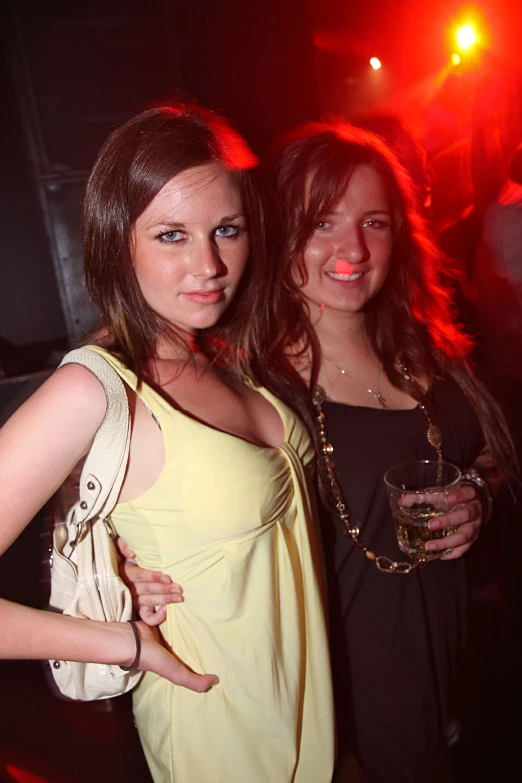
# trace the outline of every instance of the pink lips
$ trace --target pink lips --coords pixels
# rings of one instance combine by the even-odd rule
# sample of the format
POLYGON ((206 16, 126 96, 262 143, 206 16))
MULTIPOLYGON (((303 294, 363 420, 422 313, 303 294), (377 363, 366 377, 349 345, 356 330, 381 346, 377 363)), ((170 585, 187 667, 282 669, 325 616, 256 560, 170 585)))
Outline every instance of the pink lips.
POLYGON ((222 289, 216 289, 208 292, 202 291, 196 291, 185 293, 184 296, 192 302, 200 304, 214 304, 222 300, 224 295, 222 289))

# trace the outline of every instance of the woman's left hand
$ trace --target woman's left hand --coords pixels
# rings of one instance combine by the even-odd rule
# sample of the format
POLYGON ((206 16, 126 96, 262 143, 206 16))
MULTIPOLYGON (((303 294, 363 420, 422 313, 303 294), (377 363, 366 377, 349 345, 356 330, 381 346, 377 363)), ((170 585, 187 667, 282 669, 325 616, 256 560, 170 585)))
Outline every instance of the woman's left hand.
POLYGON ((431 519, 429 525, 430 529, 435 530, 445 527, 457 527, 456 531, 448 536, 433 541, 426 545, 426 550, 431 553, 435 553, 440 550, 451 549, 450 553, 441 557, 446 560, 459 558, 466 553, 479 534, 483 520, 483 510, 480 498, 475 487, 463 484, 459 488, 451 491, 446 498, 449 506, 460 506, 449 513, 431 519))

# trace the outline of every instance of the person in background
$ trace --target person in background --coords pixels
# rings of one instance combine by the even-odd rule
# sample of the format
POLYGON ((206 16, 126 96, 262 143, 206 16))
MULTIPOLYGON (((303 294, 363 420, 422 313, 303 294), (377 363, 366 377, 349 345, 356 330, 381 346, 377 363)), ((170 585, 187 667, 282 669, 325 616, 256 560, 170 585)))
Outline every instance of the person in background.
POLYGON ((509 176, 495 202, 486 208, 480 240, 472 271, 472 293, 482 337, 485 361, 493 375, 522 382, 522 143, 513 154, 509 168, 509 176))

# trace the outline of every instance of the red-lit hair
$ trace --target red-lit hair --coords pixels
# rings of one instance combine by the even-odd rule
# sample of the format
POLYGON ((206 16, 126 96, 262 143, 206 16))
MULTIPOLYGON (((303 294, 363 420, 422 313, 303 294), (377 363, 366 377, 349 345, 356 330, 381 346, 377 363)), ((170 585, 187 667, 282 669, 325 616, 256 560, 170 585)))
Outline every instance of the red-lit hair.
MULTIPOLYGON (((287 138, 276 167, 276 193, 283 231, 281 259, 274 282, 275 328, 272 341, 272 352, 266 365, 276 384, 279 376, 285 375, 289 386, 296 386, 295 373, 278 360, 281 354, 311 353, 312 357, 311 384, 315 383, 321 364, 320 347, 310 323, 308 307, 300 288, 307 276, 303 258, 303 252, 318 221, 336 206, 344 193, 356 167, 369 166, 379 174, 384 184, 391 208, 394 243, 389 272, 381 289, 365 308, 365 329, 370 344, 393 385, 412 395, 412 390, 396 367, 398 355, 416 377, 425 379, 429 386, 436 377, 451 377, 458 383, 476 410, 483 432, 501 470, 508 475, 513 472, 514 456, 508 429, 499 407, 467 365, 472 341, 454 321, 449 291, 440 283, 445 259, 431 237, 424 218, 417 210, 413 186, 410 178, 393 153, 378 136, 342 121, 326 123, 309 123, 287 138)), ((420 401, 423 395, 420 388, 414 393, 420 401)), ((279 379, 279 390, 284 394, 283 386, 279 379)))

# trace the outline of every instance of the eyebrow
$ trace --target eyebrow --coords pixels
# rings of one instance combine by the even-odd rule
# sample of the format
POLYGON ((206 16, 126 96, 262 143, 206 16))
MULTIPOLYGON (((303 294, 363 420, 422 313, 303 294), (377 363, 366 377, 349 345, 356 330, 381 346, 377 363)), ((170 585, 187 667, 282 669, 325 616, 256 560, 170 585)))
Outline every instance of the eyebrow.
MULTIPOLYGON (((185 223, 166 220, 158 220, 154 225, 161 225, 167 227, 171 229, 182 229, 186 227, 185 223)), ((220 225, 231 222, 239 218, 245 218, 244 213, 235 213, 235 214, 223 216, 217 223, 217 225, 220 225)))
MULTIPOLYGON (((373 215, 377 214, 381 214, 391 216, 392 213, 391 210, 379 208, 367 210, 363 213, 363 216, 373 215)), ((330 211, 321 214, 325 217, 333 216, 337 216, 342 213, 338 210, 328 210, 330 211)))

